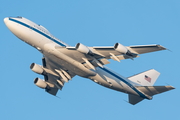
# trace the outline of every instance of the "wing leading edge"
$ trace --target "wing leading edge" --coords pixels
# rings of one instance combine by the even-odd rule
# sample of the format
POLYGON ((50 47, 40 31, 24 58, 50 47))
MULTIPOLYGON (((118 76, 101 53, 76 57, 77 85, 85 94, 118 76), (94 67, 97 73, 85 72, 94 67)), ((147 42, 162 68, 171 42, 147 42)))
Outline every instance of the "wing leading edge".
MULTIPOLYGON (((130 50, 131 53, 140 54, 142 54, 152 52, 163 50, 166 50, 166 48, 160 45, 157 44, 153 45, 145 45, 129 46, 125 47, 129 50, 130 50)), ((94 49, 99 53, 105 56, 108 58, 110 58, 107 56, 111 56, 110 55, 109 53, 113 53, 115 55, 123 55, 123 54, 118 52, 117 50, 116 52, 113 46, 111 47, 91 47, 94 49)))
POLYGON ((111 63, 107 60, 110 59, 112 59, 118 61, 125 59, 132 59, 140 56, 137 55, 141 54, 158 51, 162 50, 166 50, 166 48, 160 45, 154 44, 156 45, 146 45, 128 46, 124 46, 118 43, 117 42, 114 46, 110 46, 92 47, 83 46, 83 49, 82 48, 80 52, 77 48, 78 47, 57 47, 58 50, 65 53, 65 54, 82 63, 85 62, 80 58, 86 58, 90 61, 92 61, 95 59, 99 61, 103 65, 111 63), (81 51, 84 50, 84 48, 86 53, 84 53, 81 51), (88 51, 90 51, 91 54, 88 54, 88 51), (117 47, 118 44, 121 47, 117 47))

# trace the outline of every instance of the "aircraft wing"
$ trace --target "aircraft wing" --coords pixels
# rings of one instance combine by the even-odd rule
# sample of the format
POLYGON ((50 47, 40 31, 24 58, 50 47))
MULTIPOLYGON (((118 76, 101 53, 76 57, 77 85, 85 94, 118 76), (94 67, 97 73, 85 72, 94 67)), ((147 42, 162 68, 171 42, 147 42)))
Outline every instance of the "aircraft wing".
MULTIPOLYGON (((61 91, 65 83, 66 82, 61 79, 63 79, 61 75, 62 74, 57 74, 59 73, 54 70, 60 71, 60 67, 56 64, 50 61, 51 60, 47 58, 49 57, 44 57, 42 60, 43 66, 44 68, 49 70, 53 72, 55 74, 47 73, 47 75, 44 75, 44 78, 45 80, 48 84, 48 88, 46 89, 46 93, 47 92, 55 96, 56 96, 57 93, 60 88, 61 91)), ((72 78, 76 75, 71 74, 67 74, 72 78)), ((64 69, 63 71, 65 71, 64 69)), ((65 77, 64 75, 63 77, 65 77)), ((68 83, 68 80, 67 81, 68 83)))
MULTIPOLYGON (((132 59, 140 56, 137 56, 140 54, 152 52, 163 50, 165 50, 167 49, 160 45, 147 45, 129 46, 123 46, 123 49, 127 49, 127 53, 125 54, 115 49, 115 46, 97 47, 88 47, 83 45, 80 49, 76 47, 59 47, 55 48, 57 49, 61 52, 65 54, 82 63, 85 62, 82 58, 85 58, 91 62, 91 63, 95 61, 96 64, 101 63, 99 64, 103 65, 111 63, 107 60, 110 59, 112 59, 118 61, 125 59, 132 59), (89 49, 90 53, 91 54, 86 53, 89 49)), ((121 43, 120 45, 122 46, 121 43)))
MULTIPOLYGON (((138 45, 136 46, 126 46, 127 49, 132 53, 134 53, 134 55, 137 54, 135 55, 146 53, 158 51, 162 50, 166 50, 167 49, 160 45, 138 45)), ((114 46, 110 47, 91 47, 97 51, 97 53, 100 53, 101 54, 107 58, 111 58, 112 55, 109 53, 111 53, 117 56, 120 55, 125 55, 119 52, 114 49, 114 46)), ((137 56, 133 56, 135 57, 137 56)))

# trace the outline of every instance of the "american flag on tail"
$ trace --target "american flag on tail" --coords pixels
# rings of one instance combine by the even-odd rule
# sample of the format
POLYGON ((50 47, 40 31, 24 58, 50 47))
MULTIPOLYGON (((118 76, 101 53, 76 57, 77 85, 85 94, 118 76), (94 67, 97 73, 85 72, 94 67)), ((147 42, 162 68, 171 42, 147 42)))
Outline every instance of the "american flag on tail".
POLYGON ((145 80, 148 80, 146 81, 151 82, 151 78, 146 75, 145 76, 145 80))

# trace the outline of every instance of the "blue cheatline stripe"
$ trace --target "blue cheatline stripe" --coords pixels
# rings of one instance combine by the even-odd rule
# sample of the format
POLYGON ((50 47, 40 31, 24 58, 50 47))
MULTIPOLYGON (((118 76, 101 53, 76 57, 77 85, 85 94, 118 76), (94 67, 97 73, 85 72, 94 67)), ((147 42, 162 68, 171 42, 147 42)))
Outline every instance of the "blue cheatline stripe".
POLYGON ((119 76, 105 68, 99 67, 101 69, 105 71, 115 77, 120 80, 126 84, 131 88, 142 97, 145 98, 150 99, 148 97, 143 94, 143 93, 138 90, 131 84, 119 76))
POLYGON ((10 18, 9 19, 9 20, 15 22, 24 26, 30 29, 31 29, 36 32, 51 40, 60 45, 65 47, 66 45, 55 39, 46 34, 35 28, 31 27, 31 26, 24 23, 20 21, 10 18))

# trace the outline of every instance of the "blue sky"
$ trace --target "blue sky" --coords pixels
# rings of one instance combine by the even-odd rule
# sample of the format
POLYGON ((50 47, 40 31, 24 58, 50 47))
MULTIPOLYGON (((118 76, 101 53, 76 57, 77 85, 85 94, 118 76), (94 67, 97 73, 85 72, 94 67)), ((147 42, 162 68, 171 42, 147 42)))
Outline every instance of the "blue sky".
POLYGON ((129 120, 135 119, 142 120, 160 120, 179 119, 180 98, 179 93, 180 80, 179 76, 180 66, 179 60, 180 28, 180 1, 178 0, 129 0, 93 0, 89 1, 81 0, 48 0, 44 1, 40 0, 0 0, 0 28, 1 32, 0 49, 0 65, 1 69, 0 90, 0 119, 5 120, 25 119, 27 120, 42 119, 46 120, 53 119, 61 119, 66 120, 70 119, 87 120, 120 120, 118 119, 129 120), (141 72, 153 68, 162 73, 155 85, 171 85, 177 88, 171 91, 154 96, 153 100, 145 100, 135 106, 131 105, 126 102, 128 98, 126 94, 111 90, 100 86, 87 79, 82 78, 77 76, 71 81, 64 86, 63 90, 57 93, 60 98, 54 97, 46 93, 41 89, 32 84, 35 77, 42 77, 32 72, 29 67, 32 62, 41 64, 42 55, 35 49, 16 38, 5 26, 3 19, 9 16, 22 16, 44 26, 55 36, 70 45, 73 46, 79 42, 89 46, 112 46, 117 42, 127 46, 131 45, 160 44, 164 46, 170 50, 163 51, 145 54, 134 60, 124 60, 119 63, 110 59, 111 63, 107 66, 122 75, 127 77, 141 72))

